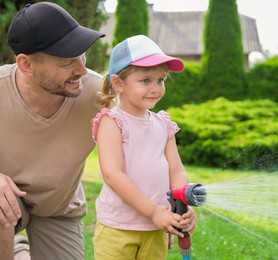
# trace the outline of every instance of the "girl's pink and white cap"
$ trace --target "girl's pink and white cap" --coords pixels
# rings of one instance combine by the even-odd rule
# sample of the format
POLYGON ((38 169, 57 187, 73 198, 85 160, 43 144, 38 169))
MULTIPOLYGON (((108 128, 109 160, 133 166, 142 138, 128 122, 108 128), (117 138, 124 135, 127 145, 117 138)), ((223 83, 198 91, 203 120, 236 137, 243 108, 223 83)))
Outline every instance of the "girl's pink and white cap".
POLYGON ((183 61, 179 59, 165 54, 156 43, 146 36, 142 35, 139 35, 128 38, 115 46, 111 52, 109 70, 109 75, 117 74, 118 73, 125 68, 130 65, 136 66, 147 67, 155 66, 161 64, 166 63, 169 70, 175 72, 179 72, 183 71, 184 67, 183 61))

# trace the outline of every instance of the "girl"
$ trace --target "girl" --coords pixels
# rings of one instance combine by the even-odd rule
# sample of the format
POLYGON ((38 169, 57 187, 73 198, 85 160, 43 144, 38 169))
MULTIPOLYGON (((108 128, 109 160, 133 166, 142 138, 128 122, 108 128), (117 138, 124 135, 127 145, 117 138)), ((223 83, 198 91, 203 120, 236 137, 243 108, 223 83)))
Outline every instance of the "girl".
POLYGON ((184 168, 177 150, 175 139, 175 134, 179 129, 175 122, 171 122, 169 114, 163 111, 156 113, 150 111, 165 94, 165 82, 168 70, 176 72, 182 71, 184 66, 182 61, 174 57, 166 56, 158 46, 146 36, 138 35, 127 39, 117 45, 112 51, 110 59, 109 74, 105 77, 99 101, 103 108, 93 121, 93 138, 97 144, 101 171, 104 184, 96 203, 97 222, 95 231, 94 242, 95 260, 102 260, 148 259, 155 260, 166 259, 167 253, 168 237, 166 233, 173 234, 183 237, 182 233, 178 232, 176 228, 180 228, 185 232, 192 233, 196 226, 195 217, 192 207, 183 217, 170 211, 166 193, 169 189, 183 187, 188 181, 184 168))

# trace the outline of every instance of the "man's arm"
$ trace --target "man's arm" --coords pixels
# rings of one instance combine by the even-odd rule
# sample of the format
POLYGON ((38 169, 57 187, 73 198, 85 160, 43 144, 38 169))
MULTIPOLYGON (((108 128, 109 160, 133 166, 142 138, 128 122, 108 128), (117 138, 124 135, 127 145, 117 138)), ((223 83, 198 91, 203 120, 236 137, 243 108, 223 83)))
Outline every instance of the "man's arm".
POLYGON ((2 224, 0 224, 0 260, 13 260, 14 258, 14 227, 12 226, 7 227, 2 224))
POLYGON ((11 178, 1 173, 0 174, 0 235, 0 260, 14 260, 14 227, 17 223, 18 220, 21 216, 21 211, 17 201, 16 196, 25 196, 26 192, 20 190, 11 179, 11 178))

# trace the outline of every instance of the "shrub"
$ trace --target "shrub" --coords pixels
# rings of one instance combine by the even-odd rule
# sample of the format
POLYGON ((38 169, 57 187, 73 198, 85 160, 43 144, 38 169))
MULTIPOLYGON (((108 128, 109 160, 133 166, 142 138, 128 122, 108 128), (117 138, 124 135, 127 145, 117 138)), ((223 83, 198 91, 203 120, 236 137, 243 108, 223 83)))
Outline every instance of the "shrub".
POLYGON ((247 74, 248 88, 248 94, 249 98, 256 99, 268 98, 278 103, 278 56, 271 58, 264 62, 256 64, 247 74))
POLYGON ((154 111, 158 111, 162 109, 165 110, 170 106, 180 107, 186 103, 199 102, 203 101, 201 83, 201 67, 200 63, 196 62, 185 62, 185 68, 183 72, 179 73, 170 73, 170 77, 166 80, 166 91, 165 95, 161 101, 155 107, 154 111))
POLYGON ((249 169, 258 170, 277 171, 278 153, 278 146, 277 137, 276 139, 276 143, 274 137, 273 140, 272 144, 255 143, 243 149, 242 150, 236 157, 231 160, 229 166, 232 168, 249 169))
POLYGON ((216 167, 223 167, 273 170, 278 168, 278 160, 273 161, 278 155, 278 107, 276 103, 269 100, 241 101, 230 101, 222 97, 198 105, 194 104, 189 104, 179 108, 169 108, 167 111, 171 114, 172 120, 176 122, 181 128, 176 137, 179 151, 183 162, 185 163, 216 167))

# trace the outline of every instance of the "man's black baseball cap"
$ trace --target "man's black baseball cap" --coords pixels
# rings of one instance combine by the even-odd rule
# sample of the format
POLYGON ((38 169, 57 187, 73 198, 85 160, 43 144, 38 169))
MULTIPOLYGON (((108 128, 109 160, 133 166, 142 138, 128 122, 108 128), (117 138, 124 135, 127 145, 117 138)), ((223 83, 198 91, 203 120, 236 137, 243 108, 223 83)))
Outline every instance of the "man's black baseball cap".
POLYGON ((98 39, 105 36, 105 34, 99 32, 79 25, 77 21, 71 17, 71 15, 58 5, 50 2, 40 2, 33 4, 28 4, 20 11, 18 13, 13 20, 8 32, 8 42, 16 56, 21 53, 28 55, 37 52, 42 52, 50 55, 68 58, 77 57, 83 53, 98 39))

